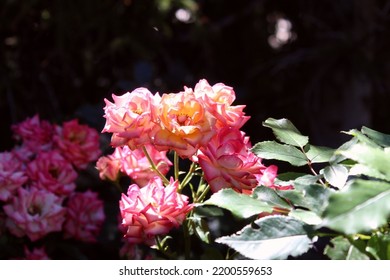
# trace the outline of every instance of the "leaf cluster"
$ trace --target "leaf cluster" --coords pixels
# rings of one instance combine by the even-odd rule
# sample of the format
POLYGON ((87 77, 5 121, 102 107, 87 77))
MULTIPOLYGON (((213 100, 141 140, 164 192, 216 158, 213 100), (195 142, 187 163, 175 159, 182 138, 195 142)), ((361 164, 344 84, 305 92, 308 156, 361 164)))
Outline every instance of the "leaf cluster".
POLYGON ((345 132, 352 138, 337 149, 311 145, 308 137, 303 135, 289 120, 268 118, 262 125, 273 130, 276 140, 257 143, 251 150, 261 158, 286 162, 293 166, 307 166, 307 173, 280 173, 277 179, 278 185, 291 185, 295 188, 290 190, 274 189, 259 185, 251 195, 241 194, 229 189, 224 189, 214 194, 197 208, 212 206, 229 210, 236 218, 249 220, 249 224, 237 232, 229 236, 218 237, 215 241, 228 246, 247 258, 258 259, 284 259, 300 256, 310 250, 320 238, 327 237, 328 242, 323 252, 325 256, 331 259, 390 259, 390 235, 389 231, 390 199, 390 136, 366 127, 345 132))

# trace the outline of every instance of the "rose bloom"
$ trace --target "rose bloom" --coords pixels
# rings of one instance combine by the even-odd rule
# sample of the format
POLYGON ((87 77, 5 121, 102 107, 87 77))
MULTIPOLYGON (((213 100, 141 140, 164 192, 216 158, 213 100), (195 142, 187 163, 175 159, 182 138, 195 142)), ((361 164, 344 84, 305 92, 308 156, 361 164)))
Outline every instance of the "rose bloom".
MULTIPOLYGON (((121 149, 122 163, 121 170, 131 178, 138 186, 143 187, 157 174, 151 169, 151 165, 148 160, 142 149, 136 149, 132 151, 129 147, 125 146, 121 149)), ((157 168, 163 175, 167 174, 172 164, 170 160, 166 157, 166 151, 159 151, 153 146, 149 144, 145 146, 147 151, 157 168)))
POLYGON ((216 127, 220 129, 227 126, 232 127, 239 129, 245 124, 250 117, 245 115, 243 111, 246 106, 245 105, 231 106, 235 99, 235 93, 232 87, 227 86, 222 83, 218 83, 212 86, 210 86, 206 79, 201 79, 196 85, 194 91, 195 96, 202 99, 205 103, 208 111, 217 118, 216 127))
POLYGON ((0 155, 0 201, 6 201, 12 197, 17 189, 21 187, 28 179, 25 174, 25 173, 22 169, 22 164, 15 156, 12 152, 2 152, 0 155))
POLYGON ((204 103, 201 99, 196 97, 191 89, 185 87, 185 91, 174 94, 163 94, 161 101, 155 112, 155 117, 156 121, 160 126, 153 131, 153 137, 154 143, 159 150, 174 150, 183 158, 191 158, 201 146, 205 146, 215 133, 215 125, 216 119, 211 113, 207 111, 204 103))
POLYGON ((52 125, 48 121, 40 120, 39 116, 35 115, 33 118, 29 118, 22 122, 14 125, 13 124, 11 128, 14 134, 15 139, 22 142, 25 147, 26 148, 35 153, 41 151, 45 151, 50 150, 52 146, 54 129, 52 125))
POLYGON ((64 226, 64 238, 74 238, 81 241, 88 242, 95 242, 96 238, 100 231, 105 218, 103 201, 99 199, 97 193, 91 191, 87 191, 83 193, 74 193, 70 196, 66 206, 67 206, 67 214, 64 226))
POLYGON ((40 189, 45 189, 59 196, 67 196, 76 189, 75 181, 78 176, 71 163, 66 160, 60 153, 59 151, 54 150, 49 152, 41 152, 36 158, 28 164, 26 172, 31 181, 31 185, 40 189))
POLYGON ((50 259, 47 254, 44 248, 42 247, 38 248, 34 248, 30 251, 26 245, 24 248, 25 258, 23 259, 28 260, 48 260, 50 259))
POLYGON ((106 122, 102 132, 108 132, 113 133, 111 141, 111 145, 115 147, 127 145, 132 149, 138 148, 147 143, 150 143, 149 133, 154 125, 152 121, 152 114, 154 107, 160 101, 160 97, 158 94, 154 95, 146 88, 138 88, 131 92, 128 92, 120 96, 112 95, 114 103, 111 102, 105 99, 106 106, 104 108, 106 122))
POLYGON ((28 236, 31 241, 35 241, 45 236, 51 232, 61 231, 65 217, 66 209, 61 206, 62 202, 62 199, 46 190, 32 187, 30 188, 19 188, 16 194, 9 203, 3 206, 4 211, 7 215, 6 226, 12 234, 18 237, 28 236))
POLYGON ((129 243, 144 243, 150 245, 154 244, 154 237, 157 235, 163 235, 168 233, 172 228, 180 226, 185 219, 188 212, 192 209, 193 205, 188 203, 188 197, 184 195, 177 193, 179 182, 171 179, 169 184, 165 188, 160 177, 153 177, 145 187, 141 188, 135 184, 129 186, 126 196, 124 193, 119 203, 122 220, 122 225, 126 230, 125 237, 129 243))
POLYGON ((54 135, 54 139, 56 146, 61 151, 65 158, 71 162, 76 168, 81 169, 85 169, 89 163, 98 159, 101 153, 100 149, 99 136, 98 132, 94 129, 86 125, 79 124, 77 119, 76 119, 63 123, 62 127, 57 125, 55 129, 57 133, 54 135))
POLYGON ((266 168, 261 164, 261 159, 259 158, 249 150, 250 145, 248 137, 245 137, 243 132, 233 128, 225 127, 209 143, 205 149, 202 149, 198 156, 198 161, 200 166, 204 172, 204 176, 209 184, 212 191, 215 192, 223 188, 232 188, 239 192, 252 189, 258 185, 258 178, 263 174, 262 170, 266 168))
POLYGON ((106 180, 116 181, 119 175, 122 168, 122 149, 121 147, 117 147, 111 155, 103 156, 98 159, 96 163, 96 168, 99 172, 99 176, 101 180, 106 180))

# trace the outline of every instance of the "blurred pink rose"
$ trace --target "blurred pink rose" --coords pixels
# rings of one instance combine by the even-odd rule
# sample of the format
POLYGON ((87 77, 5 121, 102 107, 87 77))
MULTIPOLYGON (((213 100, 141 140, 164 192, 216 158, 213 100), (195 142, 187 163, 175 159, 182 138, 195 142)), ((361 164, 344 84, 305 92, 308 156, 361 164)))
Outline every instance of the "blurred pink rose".
POLYGON ((50 259, 47 254, 44 248, 43 247, 39 248, 34 248, 31 250, 30 251, 26 245, 24 248, 25 258, 23 259, 28 260, 48 260, 50 259))
POLYGON ((152 118, 152 112, 154 111, 154 107, 159 101, 160 97, 158 94, 154 95, 146 88, 138 88, 131 92, 128 92, 120 96, 112 95, 114 103, 111 102, 105 99, 106 106, 104 107, 106 122, 102 132, 108 132, 113 133, 111 141, 112 146, 116 147, 126 145, 133 149, 137 148, 145 144, 150 142, 149 132, 154 125, 152 118))
POLYGON ((19 188, 17 192, 17 196, 14 196, 10 202, 2 207, 7 215, 6 226, 12 234, 18 237, 28 236, 31 241, 36 241, 51 232, 61 231, 65 217, 66 209, 61 206, 62 199, 44 189, 40 190, 33 187, 27 189, 19 188))
POLYGON ((75 181, 78 175, 70 162, 69 162, 61 155, 59 151, 54 150, 49 152, 41 152, 36 158, 28 164, 26 172, 30 180, 31 185, 40 189, 45 189, 59 196, 67 196, 76 189, 75 181))
POLYGON ((156 116, 156 121, 160 126, 153 131, 153 137, 154 143, 159 150, 174 150, 183 158, 189 158, 193 156, 201 146, 205 146, 215 133, 215 125, 216 119, 211 113, 207 111, 204 103, 201 99, 196 97, 191 89, 185 87, 185 91, 174 94, 163 94, 161 101, 155 112, 156 116))
POLYGON ((64 238, 74 238, 81 241, 88 242, 95 242, 96 238, 100 231, 105 218, 103 201, 98 198, 98 194, 89 190, 83 193, 76 192, 71 195, 67 203, 67 214, 64 226, 64 238))
POLYGON ((56 126, 55 128, 56 132, 54 136, 54 140, 56 145, 60 150, 64 157, 72 163, 76 168, 81 169, 85 169, 89 163, 98 159, 101 154, 100 148, 99 137, 98 132, 94 129, 86 125, 79 124, 77 119, 75 119, 67 122, 64 122, 62 126, 56 126))
POLYGON ((231 106, 235 99, 235 93, 232 87, 227 86, 222 83, 218 83, 212 86, 210 86, 207 80, 201 79, 196 85, 194 91, 195 96, 202 99, 205 102, 207 110, 217 119, 216 126, 219 129, 226 127, 233 127, 239 129, 245 124, 250 117, 245 115, 243 111, 246 106, 245 105, 231 106))
POLYGON ((169 185, 164 187, 162 181, 159 177, 154 177, 145 187, 139 188, 136 184, 130 185, 126 196, 124 193, 119 203, 122 220, 122 225, 126 230, 125 236, 128 242, 133 243, 144 243, 150 245, 154 244, 154 237, 157 235, 163 235, 168 233, 172 228, 180 226, 184 220, 188 212, 192 209, 193 205, 188 203, 188 197, 177 193, 177 189, 179 185, 178 181, 171 180, 169 185))
POLYGON ((106 180, 116 181, 119 175, 122 168, 122 149, 121 147, 117 147, 111 155, 103 156, 98 159, 96 163, 96 168, 99 172, 99 176, 101 180, 106 180))
MULTIPOLYGON (((141 187, 145 186, 156 174, 151 168, 150 164, 142 149, 136 149, 132 151, 126 145, 121 149, 122 163, 122 172, 123 172, 133 179, 136 184, 141 187)), ((170 160, 166 157, 166 151, 158 151, 154 146, 150 145, 144 145, 154 163, 162 174, 165 175, 167 174, 172 164, 170 160)))
POLYGON ((39 116, 35 115, 34 117, 28 118, 24 121, 20 123, 11 126, 15 139, 22 142, 23 146, 28 149, 32 152, 36 153, 40 151, 46 151, 51 149, 53 142, 53 138, 54 128, 49 122, 44 120, 40 120, 39 116))
POLYGON ((237 129, 225 127, 209 143, 205 149, 202 149, 198 156, 198 162, 204 172, 205 178, 209 184, 212 191, 215 192, 223 188, 232 188, 240 192, 244 190, 250 190, 258 185, 258 177, 262 175, 262 171, 265 167, 261 164, 261 159, 259 158, 249 150, 250 144, 248 143, 249 139, 243 135, 245 134, 237 129))
POLYGON ((15 156, 12 152, 2 152, 0 155, 0 201, 6 201, 12 197, 17 189, 21 187, 28 179, 25 174, 25 173, 22 169, 22 164, 15 156))

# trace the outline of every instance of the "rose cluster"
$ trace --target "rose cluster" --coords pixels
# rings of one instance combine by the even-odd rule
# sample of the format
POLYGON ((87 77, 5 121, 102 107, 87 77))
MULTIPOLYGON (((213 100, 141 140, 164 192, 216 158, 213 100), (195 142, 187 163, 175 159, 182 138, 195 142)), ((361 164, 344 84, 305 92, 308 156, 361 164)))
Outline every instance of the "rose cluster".
POLYGON ((134 243, 146 242, 150 243, 153 236, 167 233, 170 229, 181 224, 186 213, 193 209, 188 198, 178 192, 178 179, 161 181, 161 175, 168 174, 171 163, 165 155, 171 151, 183 159, 188 159, 202 170, 204 178, 209 185, 212 192, 216 192, 224 188, 231 188, 240 193, 250 193, 256 186, 261 185, 273 188, 279 188, 274 183, 277 172, 277 166, 265 166, 260 158, 252 152, 249 138, 241 129, 250 117, 244 114, 245 105, 233 105, 235 94, 233 88, 222 83, 218 83, 212 86, 204 79, 198 82, 193 89, 185 86, 183 91, 175 93, 153 94, 146 88, 139 88, 119 96, 112 94, 113 103, 105 98, 104 115, 106 122, 102 132, 112 133, 111 144, 115 149, 113 154, 99 159, 97 166, 102 179, 116 180, 119 173, 125 174, 132 178, 136 184, 130 186, 127 195, 123 194, 120 203, 122 225, 125 229, 125 236, 134 243), (150 161, 154 162, 158 169, 151 169, 150 161), (161 174, 156 178, 156 172, 161 174))
MULTIPOLYGON (((103 201, 99 199, 97 194, 89 190, 84 192, 78 192, 76 186, 79 171, 84 169, 101 155, 98 132, 89 126, 81 124, 75 119, 65 122, 60 126, 41 119, 36 115, 12 126, 13 135, 18 144, 10 151, 0 152, 0 203, 5 214, 3 221, 3 231, 7 231, 13 235, 20 238, 26 237, 32 242, 39 241, 52 232, 62 232, 64 238, 72 238, 86 242, 91 242, 95 241, 104 220, 103 201)), ((44 248, 39 248, 31 252, 38 252, 44 259, 44 248)), ((30 252, 28 247, 25 252, 30 252)), ((25 258, 30 258, 28 253, 25 258)))

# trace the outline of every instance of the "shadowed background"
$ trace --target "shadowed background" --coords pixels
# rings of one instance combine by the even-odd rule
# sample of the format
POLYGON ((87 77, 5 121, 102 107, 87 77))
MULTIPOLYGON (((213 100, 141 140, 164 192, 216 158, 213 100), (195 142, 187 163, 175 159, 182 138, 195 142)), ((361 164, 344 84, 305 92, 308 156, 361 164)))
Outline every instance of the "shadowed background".
POLYGON ((269 117, 290 119, 304 134, 309 135, 312 144, 336 147, 349 138, 339 132, 364 125, 390 134, 390 66, 390 2, 369 0, 315 1, 248 0, 240 1, 212 0, 125 0, 121 1, 103 0, 64 1, 58 0, 1 0, 0 5, 0 77, 1 151, 11 149, 14 143, 11 137, 10 125, 38 113, 41 118, 58 123, 76 117, 100 131, 104 125, 103 110, 105 97, 111 99, 112 92, 118 95, 142 86, 147 87, 153 92, 176 92, 182 90, 184 85, 193 88, 199 79, 206 78, 210 84, 222 82, 234 88, 237 96, 236 104, 247 104, 246 112, 251 118, 243 128, 253 143, 273 139, 270 130, 262 127, 260 123, 269 117))

